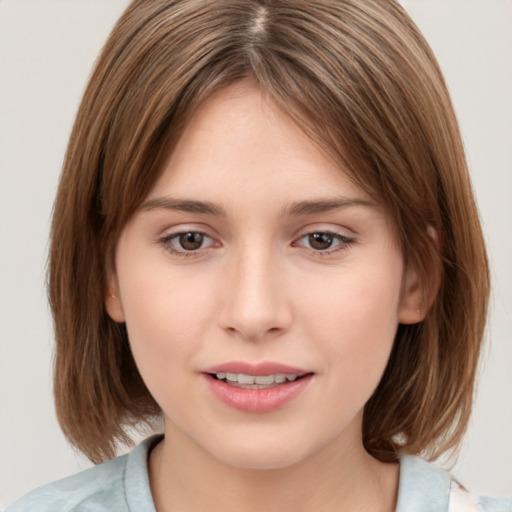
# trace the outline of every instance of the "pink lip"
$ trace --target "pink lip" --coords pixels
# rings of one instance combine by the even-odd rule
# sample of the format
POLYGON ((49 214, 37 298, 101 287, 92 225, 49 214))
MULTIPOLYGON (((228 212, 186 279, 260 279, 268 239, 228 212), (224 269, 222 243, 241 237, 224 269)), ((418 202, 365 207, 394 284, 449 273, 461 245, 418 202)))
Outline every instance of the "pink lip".
POLYGON ((225 404, 240 411, 252 413, 267 413, 283 407, 303 392, 312 380, 313 374, 303 369, 272 362, 266 362, 255 364, 240 362, 230 362, 205 369, 203 375, 210 389, 217 398, 225 404), (278 384, 272 387, 260 389, 243 388, 230 385, 223 381, 215 379, 212 375, 219 372, 241 373, 258 376, 274 374, 297 374, 303 376, 295 381, 278 384))
POLYGON ((258 363, 252 363, 233 361, 206 368, 202 370, 203 373, 214 374, 219 372, 242 373, 247 375, 262 376, 274 374, 296 374, 303 375, 311 372, 307 370, 278 363, 269 361, 258 363))

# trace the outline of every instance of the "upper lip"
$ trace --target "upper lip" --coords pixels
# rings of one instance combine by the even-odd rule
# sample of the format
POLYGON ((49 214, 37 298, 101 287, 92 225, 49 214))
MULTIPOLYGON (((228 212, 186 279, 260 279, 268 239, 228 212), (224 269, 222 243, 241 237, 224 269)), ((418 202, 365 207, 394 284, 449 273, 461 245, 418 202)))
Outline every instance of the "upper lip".
POLYGON ((252 363, 240 361, 232 361, 206 368, 201 372, 211 374, 215 374, 220 372, 251 375, 254 376, 262 376, 280 374, 292 374, 303 375, 311 372, 305 369, 291 366, 277 362, 267 361, 259 363, 252 363))

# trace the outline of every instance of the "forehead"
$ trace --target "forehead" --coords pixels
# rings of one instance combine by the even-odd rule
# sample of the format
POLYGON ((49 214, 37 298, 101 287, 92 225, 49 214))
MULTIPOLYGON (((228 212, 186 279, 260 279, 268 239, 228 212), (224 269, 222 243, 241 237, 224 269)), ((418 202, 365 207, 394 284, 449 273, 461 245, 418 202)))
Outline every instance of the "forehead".
POLYGON ((193 115, 165 163, 161 175, 153 187, 147 199, 169 194, 175 197, 194 197, 198 199, 234 202, 263 195, 272 197, 276 204, 282 199, 300 199, 304 196, 324 197, 341 196, 369 199, 366 193, 352 181, 340 166, 336 164, 285 114, 252 81, 243 81, 224 88, 208 98, 193 115))

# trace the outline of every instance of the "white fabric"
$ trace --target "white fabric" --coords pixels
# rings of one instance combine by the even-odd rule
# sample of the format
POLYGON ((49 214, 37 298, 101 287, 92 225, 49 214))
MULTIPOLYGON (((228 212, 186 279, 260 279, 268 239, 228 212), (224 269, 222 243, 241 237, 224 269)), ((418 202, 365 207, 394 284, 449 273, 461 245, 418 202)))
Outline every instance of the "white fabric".
POLYGON ((452 480, 451 488, 450 493, 449 508, 449 512, 479 512, 478 499, 476 496, 468 492, 459 486, 456 482, 452 480))

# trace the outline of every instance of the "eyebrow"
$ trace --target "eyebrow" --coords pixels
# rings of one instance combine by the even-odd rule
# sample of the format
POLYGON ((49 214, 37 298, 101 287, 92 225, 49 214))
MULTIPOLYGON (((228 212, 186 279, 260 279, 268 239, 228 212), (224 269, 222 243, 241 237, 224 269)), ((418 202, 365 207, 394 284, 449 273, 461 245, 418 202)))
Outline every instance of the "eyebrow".
POLYGON ((310 200, 295 202, 284 209, 283 215, 294 216, 309 215, 318 213, 322 213, 338 209, 359 206, 373 208, 377 208, 377 204, 368 200, 356 198, 342 197, 338 198, 331 198, 319 200, 310 200))
MULTIPOLYGON (((353 207, 358 206, 373 208, 377 207, 376 203, 366 200, 355 198, 341 197, 316 200, 307 200, 294 202, 283 209, 281 216, 300 216, 326 212, 338 209, 353 207)), ((165 197, 159 197, 146 201, 141 207, 141 211, 150 211, 159 209, 174 210, 190 213, 194 213, 222 217, 227 217, 226 210, 221 206, 211 202, 165 197)))
POLYGON ((141 210, 148 211, 159 209, 175 210, 190 213, 194 213, 225 217, 227 212, 222 207, 210 202, 205 201, 201 201, 181 199, 177 199, 166 197, 158 197, 147 201, 141 206, 141 210))

